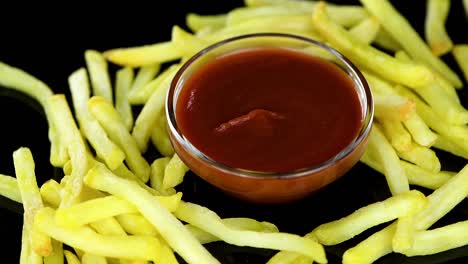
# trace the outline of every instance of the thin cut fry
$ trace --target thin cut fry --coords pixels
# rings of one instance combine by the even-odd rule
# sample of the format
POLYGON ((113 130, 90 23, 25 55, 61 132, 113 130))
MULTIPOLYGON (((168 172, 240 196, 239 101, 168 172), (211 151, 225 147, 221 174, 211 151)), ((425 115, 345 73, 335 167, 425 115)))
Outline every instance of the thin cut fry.
POLYGON ((458 44, 453 47, 452 54, 456 61, 464 76, 466 81, 468 81, 468 44, 458 44))
POLYGON ((394 121, 382 118, 384 119, 378 119, 382 125, 383 130, 384 134, 394 148, 399 152, 410 151, 413 146, 411 136, 405 128, 404 128, 402 123, 398 121, 394 121))
POLYGON ((394 52, 400 50, 401 50, 401 45, 381 27, 380 27, 378 32, 374 40, 375 45, 388 51, 392 51, 394 52))
POLYGON ((315 7, 312 18, 313 22, 320 34, 332 45, 356 63, 374 71, 387 79, 415 88, 423 86, 432 82, 434 78, 430 70, 423 66, 411 63, 400 61, 379 50, 368 45, 362 44, 354 39, 345 29, 334 23, 328 17, 326 11, 326 4, 322 2, 315 7), (375 63, 376 59, 380 63, 375 63))
POLYGON ((407 250, 412 247, 414 239, 414 235, 415 231, 413 226, 415 219, 414 215, 419 212, 423 208, 419 208, 419 210, 415 210, 411 212, 406 215, 399 218, 396 222, 396 228, 394 236, 392 240, 392 247, 394 251, 398 252, 402 252, 407 250))
POLYGON ((47 256, 51 254, 52 250, 51 238, 33 227, 34 218, 38 211, 43 205, 39 189, 37 185, 35 171, 35 165, 31 151, 27 148, 22 147, 13 152, 13 158, 16 176, 23 203, 24 213, 24 218, 23 229, 29 230, 29 234, 28 238, 31 246, 31 250, 42 256, 47 256))
POLYGON ((152 224, 145 218, 141 215, 139 214, 134 213, 130 214, 123 214, 116 216, 116 219, 127 233, 133 235, 140 235, 155 236, 159 235, 158 233, 152 224))
POLYGON ((61 200, 61 190, 62 188, 60 184, 54 180, 51 179, 46 182, 40 187, 40 193, 43 200, 43 201, 56 208, 58 208, 60 204, 61 200))
POLYGON ((433 147, 450 153, 454 155, 468 159, 468 143, 465 141, 461 142, 457 140, 454 141, 454 140, 443 135, 439 135, 433 147))
POLYGON ((189 170, 189 169, 183 162, 177 154, 176 155, 175 153, 166 166, 164 172, 164 176, 162 186, 163 189, 167 189, 172 188, 176 186, 182 182, 185 175, 189 170))
POLYGON ((409 55, 417 61, 422 62, 428 65, 450 81, 456 88, 462 88, 462 83, 459 77, 440 59, 433 55, 430 49, 410 24, 392 5, 388 0, 359 0, 371 14, 379 18, 382 26, 392 37, 400 43, 403 48, 407 51, 409 55))
POLYGON ((44 257, 43 262, 44 260, 44 264, 63 264, 64 262, 64 258, 63 245, 61 242, 54 239, 51 240, 53 249, 52 253, 48 256, 44 257))
POLYGON ((374 94, 375 116, 384 120, 387 120, 395 122, 400 121, 405 121, 409 119, 411 114, 415 112, 415 103, 410 99, 397 95, 386 95, 374 94))
POLYGON ((68 264, 81 264, 81 262, 77 256, 75 254, 68 250, 64 250, 64 252, 63 252, 68 264))
POLYGON ((94 255, 86 253, 85 253, 81 259, 82 260, 82 264, 107 264, 107 259, 106 261, 105 257, 94 255))
POLYGON ((449 0, 428 0, 426 6, 425 31, 425 38, 434 55, 439 56, 443 55, 451 50, 453 46, 452 40, 450 38, 445 28, 445 25, 451 4, 449 0))
POLYGON ((223 14, 219 15, 201 15, 193 13, 189 13, 186 17, 186 23, 190 30, 194 32, 198 32, 199 31, 203 28, 208 27, 215 29, 222 28, 226 23, 226 15, 223 14))
POLYGON ((219 263, 196 239, 183 225, 180 221, 171 214, 168 210, 164 208, 156 198, 135 183, 118 177, 114 175, 102 165, 97 165, 90 170, 85 178, 86 184, 94 188, 105 191, 122 198, 130 202, 136 206, 142 215, 146 217, 154 226, 170 247, 189 263, 219 263))
POLYGON ((191 203, 181 203, 175 213, 178 218, 215 236, 220 238, 224 241, 228 243, 240 246, 245 246, 292 251, 306 255, 319 263, 326 263, 327 261, 323 247, 314 240, 287 233, 269 233, 249 231, 237 230, 227 227, 222 221, 217 214, 207 208, 191 203))
POLYGON ((405 127, 411 135, 412 139, 419 145, 427 147, 431 147, 436 141, 438 137, 427 125, 416 111, 410 114, 407 120, 404 120, 403 123, 405 127))
POLYGON ((13 177, 6 175, 0 174, 0 195, 1 195, 19 203, 21 203, 22 202, 20 190, 19 191, 17 180, 15 177, 13 177))
POLYGON ((349 32, 356 40, 361 42, 362 43, 367 45, 372 43, 375 39, 378 33, 380 28, 380 24, 379 20, 375 17, 370 17, 368 18, 361 21, 361 22, 350 29, 349 32))
POLYGON ((171 142, 169 136, 168 129, 168 125, 166 117, 166 113, 167 112, 163 111, 158 119, 158 121, 155 126, 151 134, 151 140, 153 144, 161 155, 168 157, 172 156, 174 154, 174 150, 171 142))
POLYGON ((441 170, 441 165, 439 159, 436 154, 432 149, 415 144, 411 142, 408 150, 402 151, 397 151, 398 156, 402 159, 413 163, 423 168, 433 172, 437 172, 441 170))
POLYGON ((125 236, 126 234, 124 230, 117 220, 116 219, 112 217, 108 217, 108 218, 98 220, 98 221, 89 224, 89 226, 93 229, 99 234, 107 236, 117 235, 121 236, 125 236))
POLYGON ((151 168, 150 183, 152 188, 160 192, 164 191, 163 184, 164 175, 165 169, 167 165, 171 159, 170 157, 164 157, 153 160, 155 161, 151 164, 151 168))
POLYGON ((141 67, 137 74, 131 87, 130 92, 133 91, 138 90, 145 85, 155 78, 158 74, 161 68, 160 64, 156 63, 156 64, 141 67))
POLYGON ((147 182, 149 178, 150 170, 149 164, 147 162, 142 156, 134 139, 127 130, 115 108, 103 98, 94 96, 88 101, 88 108, 104 129, 112 140, 118 144, 120 148, 122 148, 126 156, 127 163, 130 168, 143 182, 147 182))
POLYGON ((391 197, 383 201, 374 203, 361 208, 349 215, 338 220, 323 224, 319 226, 312 231, 313 236, 317 238, 320 243, 326 245, 334 245, 350 239, 368 229, 372 227, 404 216, 414 211, 425 207, 427 203, 426 198, 420 191, 412 190, 391 197))
POLYGON ((98 51, 92 50, 85 50, 85 59, 87 67, 89 71, 92 86, 93 94, 96 96, 100 96, 106 99, 112 103, 113 99, 112 88, 110 78, 108 71, 108 67, 107 62, 103 56, 98 51))
POLYGON ((128 99, 128 95, 133 82, 134 74, 132 69, 128 67, 121 69, 116 72, 115 91, 115 106, 128 130, 130 130, 133 126, 133 115, 132 111, 131 106, 128 99))

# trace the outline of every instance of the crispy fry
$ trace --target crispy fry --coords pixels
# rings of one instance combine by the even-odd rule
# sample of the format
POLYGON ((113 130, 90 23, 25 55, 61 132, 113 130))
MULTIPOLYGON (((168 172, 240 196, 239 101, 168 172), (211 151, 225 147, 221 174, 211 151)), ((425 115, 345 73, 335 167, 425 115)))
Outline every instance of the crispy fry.
POLYGON ((297 252, 305 255, 320 263, 327 263, 324 249, 320 244, 311 239, 300 237, 296 235, 285 233, 269 233, 249 231, 237 230, 227 227, 222 221, 217 214, 207 208, 191 203, 181 203, 175 213, 178 218, 215 236, 220 238, 224 241, 228 243, 240 246, 246 246, 284 250, 297 252))
POLYGON ((375 116, 384 120, 388 120, 393 122, 404 121, 408 120, 411 114, 415 112, 415 103, 410 99, 397 95, 386 95, 374 94, 375 116))
POLYGON ((423 168, 433 172, 437 172, 440 171, 441 165, 439 160, 436 154, 431 148, 423 147, 413 143, 411 143, 408 150, 397 151, 398 156, 403 159, 411 162, 423 168))
POLYGON ((323 224, 319 226, 312 231, 313 236, 317 238, 320 243, 326 245, 334 245, 350 239, 368 229, 372 227, 398 218, 425 207, 427 203, 426 198, 420 191, 412 190, 391 197, 383 201, 374 203, 361 208, 349 215, 338 220, 323 224))
POLYGON ((43 200, 43 201, 56 208, 58 208, 60 204, 61 200, 61 191, 62 187, 59 183, 52 179, 51 179, 47 181, 40 187, 40 193, 43 200))
POLYGON ((158 119, 158 121, 155 126, 151 134, 151 140, 154 146, 155 146, 159 153, 166 157, 170 157, 174 154, 174 150, 171 142, 169 136, 168 129, 168 125, 165 111, 163 111, 158 119))
POLYGON ((132 85, 134 77, 133 71, 130 67, 126 67, 117 71, 116 75, 115 86, 115 107, 117 111, 120 115, 127 129, 130 131, 133 126, 133 115, 132 111, 131 106, 128 99, 128 94, 132 85))
POLYGON ((404 128, 402 123, 398 121, 394 121, 385 119, 382 119, 380 123, 381 123, 383 129, 383 133, 397 152, 401 152, 410 151, 413 146, 411 136, 405 128, 404 128))
POLYGON ((22 202, 21 195, 16 178, 6 175, 0 174, 0 195, 1 195, 19 203, 21 203, 22 202))
POLYGON ((171 42, 162 42, 149 45, 145 45, 137 47, 122 48, 112 49, 104 52, 103 55, 106 59, 112 62, 121 66, 136 67, 148 66, 150 65, 159 64, 175 60, 180 59, 183 55, 182 51, 171 42))
POLYGON ((106 99, 112 103, 113 99, 112 88, 110 78, 108 71, 108 67, 107 62, 103 56, 98 51, 92 50, 85 50, 85 59, 87 67, 88 68, 92 86, 93 94, 96 96, 100 96, 106 99))
POLYGON ((149 260, 156 259, 160 249, 160 243, 155 237, 141 236, 106 236, 98 234, 88 227, 82 227, 71 229, 59 227, 55 222, 55 213, 53 209, 49 208, 42 208, 35 217, 35 224, 39 230, 62 242, 75 248, 78 248, 88 253, 98 255, 120 258, 141 259, 145 259, 149 260))
POLYGON ((143 182, 147 182, 149 178, 150 170, 149 164, 147 162, 142 156, 134 139, 127 130, 115 108, 103 98, 99 97, 92 97, 88 103, 88 108, 92 115, 96 118, 112 140, 118 144, 121 147, 125 154, 127 163, 130 168, 143 182))
POLYGON ((121 165, 125 157, 124 152, 113 142, 109 138, 104 130, 99 123, 89 112, 87 106, 90 97, 89 90, 89 84, 85 68, 80 68, 80 69, 71 74, 68 79, 69 84, 76 116, 82 132, 96 152, 97 156, 105 161, 109 168, 114 169, 121 165))
POLYGON ((417 208, 420 210, 415 210, 412 212, 410 212, 406 215, 399 218, 396 222, 396 228, 394 236, 392 240, 392 247, 394 251, 399 252, 403 252, 411 248, 413 244, 415 231, 413 227, 415 219, 414 215, 419 212, 423 208, 417 208))
POLYGON ((375 17, 370 17, 368 18, 363 20, 358 24, 351 28, 350 28, 349 32, 356 40, 361 42, 362 43, 367 45, 372 43, 375 39, 378 33, 380 28, 380 24, 379 20, 375 17))
POLYGON ((162 186, 163 189, 167 189, 172 188, 176 186, 182 182, 185 175, 189 170, 189 169, 183 162, 177 154, 176 155, 175 153, 166 166, 164 172, 164 176, 162 186))
POLYGON ((325 3, 321 2, 314 10, 312 18, 314 24, 321 35, 332 45, 356 63, 362 65, 367 68, 371 69, 387 79, 413 87, 420 87, 428 84, 432 82, 434 78, 432 73, 425 67, 417 64, 400 61, 379 50, 367 45, 362 44, 354 39, 345 29, 334 23, 327 16, 325 3), (377 59, 380 63, 374 63, 377 59))
POLYGON ((464 76, 465 80, 467 80, 468 82, 468 44, 458 44, 453 47, 452 54, 456 61, 464 76))
POLYGON ((412 139, 419 145, 427 147, 431 147, 436 141, 438 137, 426 124, 422 119, 417 112, 412 112, 406 121, 404 119, 403 123, 405 127, 411 135, 412 139))
POLYGON ((41 256, 47 256, 51 254, 52 250, 51 238, 33 227, 34 218, 38 211, 43 205, 39 189, 37 185, 35 171, 35 165, 31 151, 27 148, 22 147, 13 152, 13 156, 16 178, 17 178, 18 186, 22 199, 24 211, 24 218, 23 229, 29 230, 29 234, 28 238, 32 250, 41 256))
POLYGON ((445 28, 445 22, 446 22, 450 7, 450 1, 446 0, 427 0, 426 10, 425 27, 424 25, 425 33, 425 38, 434 55, 439 56, 443 55, 451 50, 453 46, 452 40, 450 38, 445 28))
POLYGON ((175 218, 168 210, 164 208, 156 198, 133 182, 120 178, 114 175, 102 165, 97 165, 90 170, 85 178, 86 184, 92 187, 115 195, 127 200, 136 206, 142 215, 146 217, 154 226, 170 247, 189 263, 219 263, 196 239, 183 225, 180 221, 175 218))
POLYGON ((155 236, 159 235, 153 225, 145 218, 139 214, 133 213, 127 213, 116 216, 117 220, 127 233, 133 235, 140 235, 155 236))
POLYGON ((382 26, 394 39, 398 41, 403 48, 407 51, 409 55, 417 61, 424 63, 428 65, 450 81, 451 84, 458 88, 462 88, 462 83, 459 77, 440 59, 433 55, 430 49, 410 24, 391 4, 388 0, 359 0, 371 14, 379 18, 382 26))

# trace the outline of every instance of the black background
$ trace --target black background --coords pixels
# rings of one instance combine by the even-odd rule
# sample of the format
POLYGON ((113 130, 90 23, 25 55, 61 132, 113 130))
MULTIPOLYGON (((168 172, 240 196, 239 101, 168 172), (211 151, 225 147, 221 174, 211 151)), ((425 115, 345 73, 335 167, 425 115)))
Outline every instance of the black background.
MULTIPOLYGON (((52 4, 19 2, 3 3, 0 9, 0 61, 21 68, 47 83, 55 92, 68 94, 67 76, 78 68, 85 66, 83 54, 86 49, 106 50, 112 48, 149 44, 170 39, 171 26, 177 25, 184 27, 186 13, 212 14, 226 12, 243 4, 240 0, 211 1, 205 0, 197 1, 179 0, 163 3, 155 1, 150 4, 128 1, 99 6, 95 3, 88 3, 76 1, 52 4)), ((179 190, 184 191, 184 200, 202 204, 218 212, 221 217, 252 217, 258 220, 274 222, 282 231, 291 232, 303 235, 322 223, 340 218, 367 204, 389 197, 389 191, 383 176, 359 163, 344 177, 308 199, 293 204, 277 206, 260 206, 243 203, 224 195, 189 173, 179 190)), ((49 145, 47 134, 47 126, 42 110, 35 101, 0 87, 0 173, 14 175, 12 152, 23 145, 32 149, 35 160, 39 184, 50 178, 58 176, 57 171, 48 163, 49 145)), ((22 220, 20 205, 0 197, 0 263, 18 263, 19 257, 22 220)), ((213 243, 206 246, 222 263, 265 263, 273 251, 231 246, 221 243, 213 243)), ((468 263, 468 246, 430 256, 407 258, 397 254, 391 254, 377 261, 377 263, 468 263)), ((455 43, 468 43, 467 20, 460 1, 453 1, 447 25, 448 31, 455 43)), ((424 28, 425 0, 393 1, 397 9, 406 17, 420 33, 424 28)), ((353 239, 336 246, 326 248, 329 263, 340 263, 342 252, 383 227, 383 225, 367 231, 353 239)), ((457 221, 468 219, 468 203, 464 201, 434 226, 440 226, 457 221)), ((460 170, 467 161, 439 151, 443 169, 460 170)), ((462 77, 450 54, 443 57, 462 77)), ((468 95, 465 89, 460 92, 463 104, 467 107, 468 95)), ((341 3, 359 3, 356 1, 331 1, 341 3)), ((417 188, 428 194, 428 190, 417 188)))

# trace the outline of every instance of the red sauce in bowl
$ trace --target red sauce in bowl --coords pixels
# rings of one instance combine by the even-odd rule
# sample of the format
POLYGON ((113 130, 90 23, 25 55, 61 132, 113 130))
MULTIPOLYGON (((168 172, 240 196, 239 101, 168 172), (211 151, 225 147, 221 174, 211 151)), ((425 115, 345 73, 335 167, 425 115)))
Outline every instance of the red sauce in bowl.
POLYGON ((331 62, 297 51, 280 48, 251 48, 228 53, 206 63, 188 76, 179 95, 175 110, 178 126, 183 135, 199 150, 212 159, 231 167, 254 171, 269 172, 287 172, 309 167, 319 164, 335 156, 353 141, 358 135, 363 124, 361 105, 353 80, 341 69, 331 62))

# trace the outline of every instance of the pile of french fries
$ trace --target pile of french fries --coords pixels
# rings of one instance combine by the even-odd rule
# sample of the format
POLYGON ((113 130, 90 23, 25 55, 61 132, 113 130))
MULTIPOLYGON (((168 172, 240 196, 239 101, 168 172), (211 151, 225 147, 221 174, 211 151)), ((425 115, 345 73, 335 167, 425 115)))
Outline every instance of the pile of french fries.
POLYGON ((370 263, 391 252, 412 256, 433 254, 468 244, 468 220, 429 230, 431 226, 468 196, 468 166, 457 172, 442 171, 434 147, 468 159, 468 112, 461 104, 456 90, 463 87, 461 78, 441 60, 440 56, 451 52, 467 80, 468 76, 468 44, 453 44, 444 26, 450 7, 450 1, 428 0, 424 40, 387 0, 361 0, 362 6, 345 6, 313 1, 263 0, 245 0, 245 7, 237 8, 225 14, 207 15, 187 14, 187 24, 192 33, 174 25, 170 41, 139 47, 121 48, 100 52, 88 49, 84 54, 86 66, 75 71, 68 78, 72 107, 63 94, 56 94, 44 83, 22 70, 0 62, 0 85, 23 92, 38 101, 46 112, 49 128, 50 164, 63 170, 64 176, 60 182, 51 179, 39 187, 36 181, 33 153, 25 146, 13 152, 15 177, 0 174, 0 194, 24 205, 24 217, 20 263, 83 263, 177 263, 176 254, 189 263, 219 263, 202 244, 223 240, 229 244, 279 250, 267 263, 328 263, 324 247, 344 242, 372 227, 387 223, 386 227, 346 251, 343 256, 343 263, 370 263), (189 169, 174 152, 168 137, 164 106, 170 82, 183 62, 208 45, 230 37, 257 32, 280 32, 300 35, 326 43, 342 53, 358 66, 369 83, 375 99, 375 118, 367 149, 361 161, 385 176, 392 196, 364 207, 343 218, 315 227, 305 236, 281 232, 274 224, 247 218, 222 219, 208 208, 182 200, 183 194, 176 189, 189 169), (148 161, 142 157, 152 143, 163 157, 148 161), (428 197, 411 186, 420 186, 434 190, 428 197), (108 62, 123 66, 114 74, 109 72, 108 62), (142 110, 134 118, 132 108, 142 104, 142 110))

